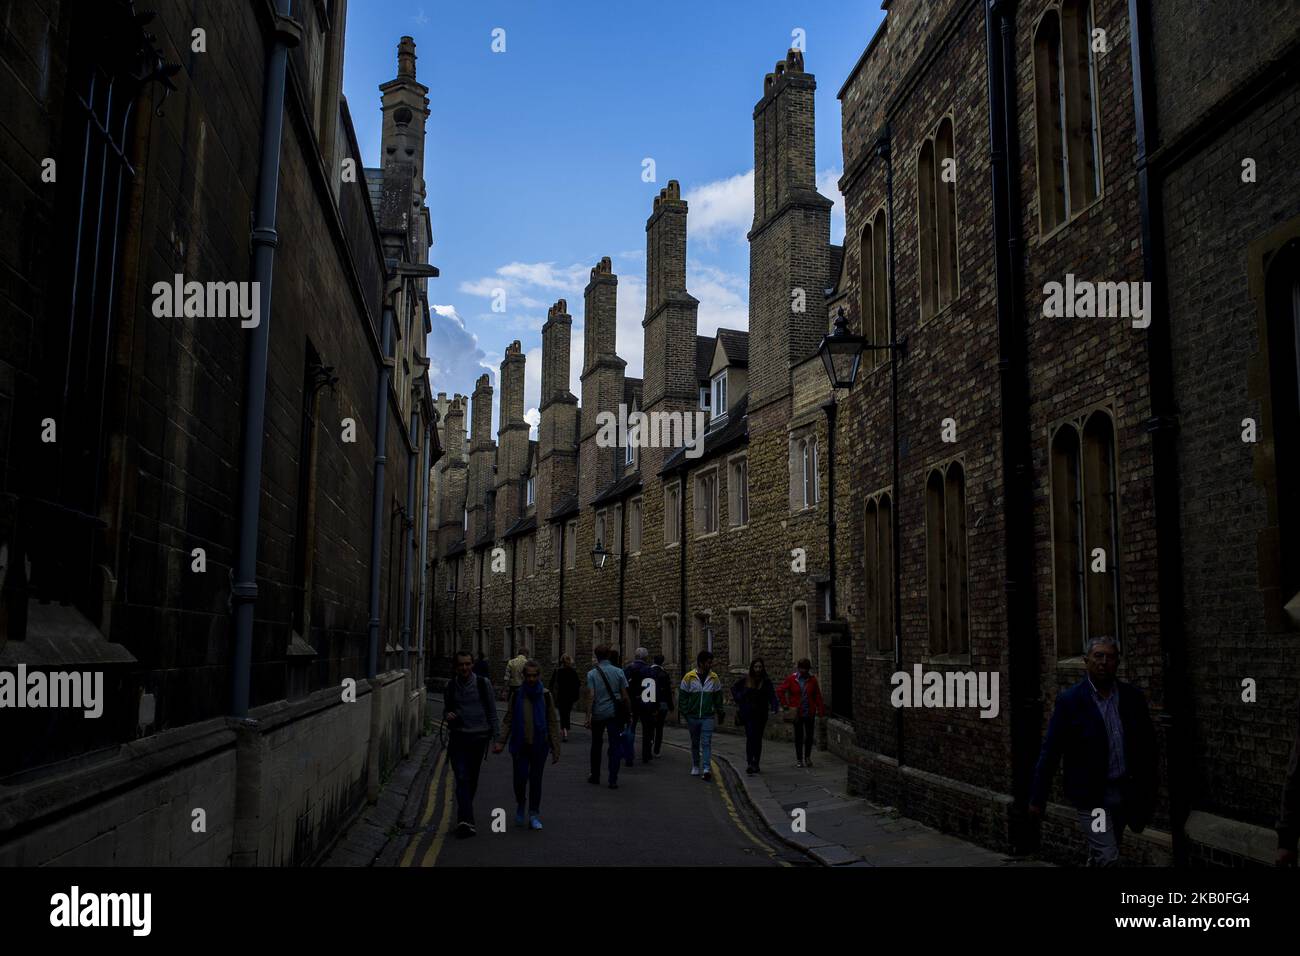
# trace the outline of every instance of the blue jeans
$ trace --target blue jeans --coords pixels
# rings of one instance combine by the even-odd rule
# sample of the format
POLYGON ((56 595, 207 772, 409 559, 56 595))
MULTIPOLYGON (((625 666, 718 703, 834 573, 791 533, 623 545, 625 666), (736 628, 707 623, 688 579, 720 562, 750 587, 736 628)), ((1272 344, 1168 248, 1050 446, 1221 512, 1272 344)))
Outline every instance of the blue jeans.
POLYGON ((691 742, 692 765, 700 767, 702 773, 710 771, 711 749, 711 740, 716 722, 713 717, 700 718, 688 717, 688 725, 691 742), (701 750, 703 759, 701 763, 701 750))
POLYGON ((543 740, 533 745, 524 744, 513 756, 513 781, 517 807, 524 808, 526 796, 530 814, 535 815, 539 814, 542 789, 543 774, 550 751, 547 740, 543 740))

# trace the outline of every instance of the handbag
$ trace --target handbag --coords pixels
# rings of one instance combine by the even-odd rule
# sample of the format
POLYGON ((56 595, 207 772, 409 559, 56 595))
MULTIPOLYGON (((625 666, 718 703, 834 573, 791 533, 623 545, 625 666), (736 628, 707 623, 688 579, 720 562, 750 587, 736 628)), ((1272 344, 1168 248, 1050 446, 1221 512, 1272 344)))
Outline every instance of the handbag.
POLYGON ((613 720, 620 725, 626 725, 630 722, 628 709, 621 697, 615 694, 602 668, 598 662, 595 669, 600 676, 613 702, 614 708, 613 720))

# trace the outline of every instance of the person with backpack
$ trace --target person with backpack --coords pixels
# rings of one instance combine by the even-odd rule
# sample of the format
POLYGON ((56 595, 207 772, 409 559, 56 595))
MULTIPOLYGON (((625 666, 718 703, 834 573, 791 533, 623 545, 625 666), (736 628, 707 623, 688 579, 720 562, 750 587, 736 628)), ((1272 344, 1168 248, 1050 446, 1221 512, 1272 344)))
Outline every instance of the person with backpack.
POLYGON ((651 671, 656 681, 657 711, 654 723, 654 733, 653 756, 659 756, 661 751, 663 736, 663 729, 669 712, 673 706, 673 685, 670 674, 664 665, 664 655, 655 655, 651 671))
POLYGON ((618 789, 617 778, 622 755, 622 732, 628 721, 630 713, 627 678, 622 670, 609 662, 610 650, 609 645, 601 644, 594 649, 595 666, 587 673, 588 707, 585 725, 592 733, 589 784, 600 784, 602 735, 608 735, 609 789, 618 789))
POLYGON ((473 673, 474 659, 468 651, 459 651, 455 656, 455 675, 445 685, 443 719, 448 728, 448 757, 455 779, 457 818, 456 837, 464 838, 476 835, 473 807, 480 771, 486 757, 489 743, 499 733, 499 721, 493 689, 487 678, 473 673))
POLYGON ((636 726, 639 722, 642 729, 642 764, 649 764, 653 758, 653 747, 656 721, 659 712, 658 699, 658 683, 648 661, 649 651, 641 646, 634 651, 634 661, 625 668, 625 674, 628 680, 631 706, 631 752, 628 758, 629 766, 634 763, 636 726), (647 693, 648 688, 654 688, 653 696, 647 693), (646 696, 652 696, 652 700, 646 701, 646 696))
POLYGON ((815 720, 817 716, 826 716, 825 704, 817 679, 811 672, 811 661, 805 657, 797 662, 796 671, 788 676, 776 691, 782 705, 793 713, 796 762, 797 767, 812 767, 811 752, 815 738, 815 720))
POLYGON ((705 781, 711 780, 711 739, 716 723, 723 720, 724 697, 720 678, 712 669, 713 653, 704 649, 697 657, 697 667, 685 674, 680 686, 679 712, 687 717, 691 743, 692 766, 691 775, 698 775, 705 781))
POLYGON ((539 817, 543 775, 548 750, 554 764, 560 760, 560 747, 557 733, 559 718, 551 693, 543 687, 541 680, 541 665, 529 658, 522 669, 523 683, 509 694, 505 718, 499 736, 493 745, 493 753, 500 753, 508 743, 513 762, 513 777, 516 805, 515 824, 519 827, 528 826, 531 830, 540 831, 543 827, 539 817), (525 801, 527 797, 527 824, 525 824, 525 801))
POLYGON ((769 714, 777 712, 778 702, 773 684, 766 673, 763 658, 756 658, 750 663, 747 675, 739 679, 732 687, 732 695, 738 707, 739 719, 746 732, 747 773, 752 775, 760 772, 763 737, 769 714))
POLYGON ((516 655, 507 662, 506 677, 507 692, 513 691, 523 684, 523 669, 529 659, 528 647, 521 647, 516 655))
POLYGON ((580 697, 580 682, 572 657, 566 654, 561 657, 560 664, 553 673, 550 683, 550 689, 558 710, 562 742, 567 742, 570 725, 571 710, 580 697))

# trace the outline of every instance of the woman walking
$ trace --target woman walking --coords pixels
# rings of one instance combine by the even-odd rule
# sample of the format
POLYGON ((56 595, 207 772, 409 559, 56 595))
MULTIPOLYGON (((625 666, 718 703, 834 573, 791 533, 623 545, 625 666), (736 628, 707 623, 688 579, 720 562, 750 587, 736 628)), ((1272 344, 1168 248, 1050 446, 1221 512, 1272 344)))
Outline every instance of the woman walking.
POLYGON ((814 730, 816 716, 825 716, 825 706, 817 679, 811 672, 811 662, 807 657, 798 661, 796 671, 787 677, 779 687, 777 693, 782 705, 793 711, 795 748, 798 767, 812 767, 811 753, 815 737, 814 730))
POLYGON ((566 654, 561 657, 560 664, 553 673, 550 683, 550 690, 558 710, 562 741, 567 741, 570 728, 570 717, 572 709, 580 697, 581 682, 572 657, 566 654))
POLYGON ((516 826, 539 830, 543 829, 539 816, 543 775, 548 750, 554 764, 560 759, 559 740, 555 732, 559 719, 550 691, 542 687, 540 663, 530 659, 523 666, 523 683, 509 694, 506 713, 498 739, 493 746, 493 753, 500 753, 508 742, 514 765, 513 779, 517 807, 515 818, 516 826), (528 814, 525 822, 525 805, 528 814))
POLYGON ((747 773, 751 775, 761 772, 760 765, 764 732, 769 715, 778 711, 778 702, 774 686, 766 673, 763 658, 756 658, 750 663, 747 675, 739 679, 732 687, 732 695, 737 705, 739 719, 745 728, 746 740, 747 773))

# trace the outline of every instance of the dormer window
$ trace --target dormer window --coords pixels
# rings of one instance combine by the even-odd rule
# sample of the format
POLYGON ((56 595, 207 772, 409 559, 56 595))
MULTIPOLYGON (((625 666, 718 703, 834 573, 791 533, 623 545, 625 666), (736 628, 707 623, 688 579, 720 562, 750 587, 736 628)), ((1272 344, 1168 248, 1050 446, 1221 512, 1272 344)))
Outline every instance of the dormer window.
POLYGON ((715 420, 725 415, 728 409, 727 394, 727 371, 724 369, 712 379, 711 397, 712 401, 712 411, 711 418, 715 420))

